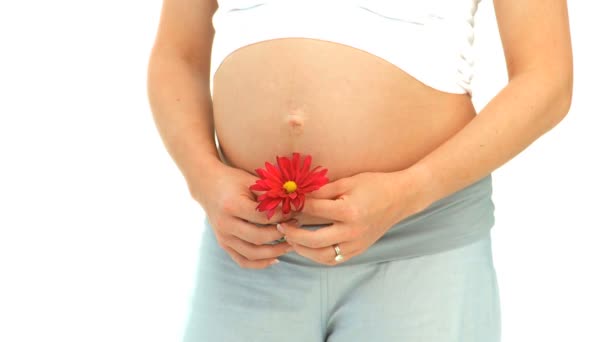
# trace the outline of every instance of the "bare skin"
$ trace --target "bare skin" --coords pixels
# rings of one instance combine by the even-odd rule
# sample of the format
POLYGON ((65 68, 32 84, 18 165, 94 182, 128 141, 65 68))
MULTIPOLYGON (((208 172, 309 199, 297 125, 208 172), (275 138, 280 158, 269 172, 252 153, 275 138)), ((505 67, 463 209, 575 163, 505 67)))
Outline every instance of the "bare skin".
POLYGON ((510 82, 476 115, 468 95, 441 92, 419 82, 403 71, 370 54, 348 47, 306 39, 284 39, 264 42, 239 49, 227 58, 215 76, 213 102, 210 87, 210 58, 214 32, 211 18, 217 7, 217 0, 164 0, 157 36, 151 53, 148 71, 148 92, 153 115, 164 144, 185 178, 191 195, 204 208, 220 246, 243 268, 266 268, 276 257, 289 252, 289 243, 265 244, 285 236, 299 254, 322 263, 333 260, 335 243, 340 243, 348 257, 364 252, 397 218, 402 218, 488 174, 505 163, 559 123, 569 111, 573 86, 572 54, 566 0, 493 0, 510 82), (254 209, 257 203, 248 187, 255 182, 254 169, 278 155, 288 155, 294 151, 311 154, 315 165, 327 166, 331 183, 317 192, 331 195, 331 199, 312 199, 305 207, 309 215, 296 216, 302 224, 340 223, 312 232, 287 226, 286 232, 280 232, 271 225, 289 219, 277 214, 270 218, 254 209), (226 158, 222 161, 214 140, 215 130, 226 158), (348 198, 334 199, 345 190, 350 192, 348 198), (381 219, 384 224, 364 224, 381 219), (256 224, 270 224, 266 230, 256 224))
MULTIPOLYGON (((291 156, 292 150, 313 156, 313 166, 320 165, 328 169, 327 177, 332 181, 366 171, 396 171, 408 168, 459 130, 476 115, 470 96, 443 92, 422 83, 404 71, 374 55, 348 46, 313 39, 288 38, 262 42, 240 48, 227 57, 214 76, 213 108, 215 127, 225 163, 255 175, 255 169, 263 166, 265 161, 274 162, 276 155, 291 156)), ((325 219, 297 213, 295 217, 304 225, 333 223, 325 219)))

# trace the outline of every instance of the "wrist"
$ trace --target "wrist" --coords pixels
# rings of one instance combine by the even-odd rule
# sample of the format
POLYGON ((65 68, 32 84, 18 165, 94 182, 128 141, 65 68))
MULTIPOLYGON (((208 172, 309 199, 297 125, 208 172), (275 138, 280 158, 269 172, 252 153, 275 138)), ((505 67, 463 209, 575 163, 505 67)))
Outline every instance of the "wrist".
POLYGON ((405 169, 397 172, 398 184, 398 188, 407 192, 407 199, 403 202, 413 206, 416 212, 422 211, 439 199, 440 193, 434 180, 432 170, 428 168, 425 164, 417 163, 405 169))
POLYGON ((217 180, 217 176, 222 173, 222 168, 227 166, 214 155, 210 155, 207 157, 201 158, 189 171, 184 173, 187 184, 191 196, 200 203, 211 184, 217 180))

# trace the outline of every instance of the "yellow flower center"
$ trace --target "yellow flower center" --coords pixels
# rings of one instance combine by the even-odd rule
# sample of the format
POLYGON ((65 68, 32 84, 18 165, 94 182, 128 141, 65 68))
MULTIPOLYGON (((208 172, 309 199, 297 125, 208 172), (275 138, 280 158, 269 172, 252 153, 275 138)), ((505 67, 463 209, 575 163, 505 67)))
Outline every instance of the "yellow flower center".
POLYGON ((293 181, 288 181, 283 184, 283 188, 289 193, 290 193, 294 192, 297 188, 297 184, 293 181))

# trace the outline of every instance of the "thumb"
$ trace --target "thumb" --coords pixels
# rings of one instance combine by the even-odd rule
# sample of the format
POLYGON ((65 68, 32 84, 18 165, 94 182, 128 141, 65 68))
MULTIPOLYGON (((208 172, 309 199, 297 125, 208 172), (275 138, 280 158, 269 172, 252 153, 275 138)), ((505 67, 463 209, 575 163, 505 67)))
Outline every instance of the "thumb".
POLYGON ((309 193, 308 196, 312 198, 323 199, 335 199, 339 197, 348 191, 345 177, 331 182, 324 185, 320 188, 309 193))

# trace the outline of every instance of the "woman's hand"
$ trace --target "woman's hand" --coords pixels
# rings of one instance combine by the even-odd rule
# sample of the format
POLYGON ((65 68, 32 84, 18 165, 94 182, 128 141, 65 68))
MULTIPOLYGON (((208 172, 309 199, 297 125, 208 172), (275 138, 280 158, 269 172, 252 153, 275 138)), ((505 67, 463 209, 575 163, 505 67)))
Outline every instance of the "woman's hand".
POLYGON ((285 216, 279 211, 268 220, 266 214, 255 209, 258 203, 255 196, 248 187, 256 181, 257 177, 245 171, 222 164, 219 171, 203 185, 199 185, 193 192, 200 195, 193 196, 200 203, 208 217, 210 223, 216 236, 219 246, 223 248, 238 265, 244 268, 254 268, 258 269, 268 267, 275 258, 288 252, 289 245, 285 242, 272 245, 268 243, 282 238, 282 234, 276 230, 275 223, 292 218, 293 212, 285 216), (268 226, 257 226, 256 224, 267 224, 268 226))
MULTIPOLYGON (((337 263, 334 259, 336 255, 333 245, 338 244, 344 257, 343 262, 365 251, 389 230, 395 224, 403 219, 424 209, 430 204, 429 198, 415 176, 406 171, 400 172, 363 172, 350 177, 338 179, 307 195, 302 213, 330 219, 334 224, 314 231, 298 228, 296 221, 298 214, 294 215, 295 219, 281 224, 287 242, 293 246, 296 253, 322 264, 333 265, 337 263)), ((277 224, 277 229, 281 229, 277 224)))

